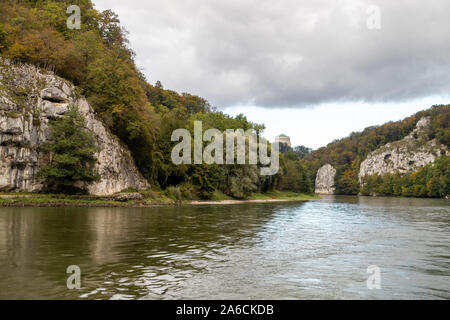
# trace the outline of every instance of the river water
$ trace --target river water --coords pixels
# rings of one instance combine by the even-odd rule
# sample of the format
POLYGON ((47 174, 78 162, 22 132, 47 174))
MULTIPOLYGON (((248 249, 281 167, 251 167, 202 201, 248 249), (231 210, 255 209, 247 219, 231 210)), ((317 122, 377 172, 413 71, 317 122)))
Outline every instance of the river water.
POLYGON ((317 201, 295 203, 193 206, 146 208, 0 208, 0 299, 352 299, 450 299, 450 200, 353 197, 339 197, 329 196, 317 201), (68 290, 67 285, 67 268, 74 265, 80 267, 81 289, 68 290), (367 278, 379 280, 380 289, 368 289, 367 278))

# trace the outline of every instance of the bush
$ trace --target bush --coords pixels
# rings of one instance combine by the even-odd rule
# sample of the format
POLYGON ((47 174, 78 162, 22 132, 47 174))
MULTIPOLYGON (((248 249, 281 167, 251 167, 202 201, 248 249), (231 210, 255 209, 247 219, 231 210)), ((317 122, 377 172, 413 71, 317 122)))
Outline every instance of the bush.
POLYGON ((192 200, 196 198, 195 192, 195 188, 190 184, 188 183, 186 183, 180 186, 180 188, 181 194, 183 198, 184 199, 188 200, 192 200))
POLYGON ((179 187, 170 186, 165 190, 165 194, 168 198, 176 200, 181 200, 182 198, 182 193, 179 187))

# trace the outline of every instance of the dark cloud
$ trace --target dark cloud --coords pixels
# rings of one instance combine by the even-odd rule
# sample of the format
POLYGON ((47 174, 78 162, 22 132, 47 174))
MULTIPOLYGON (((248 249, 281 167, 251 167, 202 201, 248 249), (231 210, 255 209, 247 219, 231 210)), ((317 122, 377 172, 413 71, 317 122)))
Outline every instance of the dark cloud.
POLYGON ((123 23, 130 32, 131 43, 137 54, 137 62, 152 83, 160 79, 167 88, 194 93, 205 97, 220 107, 249 104, 267 107, 301 107, 336 101, 401 101, 450 92, 450 1, 446 0, 329 0, 213 0, 124 1, 116 0, 93 0, 99 8, 111 8, 120 14, 123 23), (366 23, 369 17, 367 10, 371 4, 381 8, 381 30, 369 30, 366 23))

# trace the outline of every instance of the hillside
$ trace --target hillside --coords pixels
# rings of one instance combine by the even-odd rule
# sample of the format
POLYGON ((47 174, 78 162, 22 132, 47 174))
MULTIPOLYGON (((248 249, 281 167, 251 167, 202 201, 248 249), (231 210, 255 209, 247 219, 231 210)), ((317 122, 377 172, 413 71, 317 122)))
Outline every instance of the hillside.
POLYGON ((416 171, 431 162, 437 157, 447 155, 450 142, 450 105, 440 105, 418 113, 401 121, 387 123, 381 126, 370 127, 361 132, 353 133, 348 137, 331 143, 326 147, 316 150, 302 161, 311 175, 311 180, 321 185, 330 179, 324 170, 318 173, 325 172, 317 177, 318 170, 329 163, 335 170, 334 185, 327 188, 333 189, 335 194, 360 194, 362 180, 365 176, 376 175, 382 176, 388 173, 396 173, 403 174, 416 171))
MULTIPOLYGON (((256 165, 235 166, 217 165, 173 165, 170 155, 175 143, 171 141, 172 131, 184 127, 192 132, 194 120, 203 121, 203 129, 216 128, 222 131, 229 129, 253 129, 261 134, 265 125, 252 123, 242 114, 234 117, 215 111, 204 98, 186 93, 179 93, 165 89, 159 80, 152 86, 134 63, 134 53, 129 46, 126 30, 122 27, 118 16, 110 10, 99 12, 89 0, 5 0, 0 3, 0 56, 15 65, 35 66, 44 73, 54 74, 68 83, 77 97, 85 97, 97 119, 130 153, 139 172, 155 189, 159 189, 191 199, 220 197, 224 195, 239 198, 249 197, 252 193, 276 190, 308 193, 313 190, 318 170, 328 163, 334 168, 325 172, 336 172, 333 186, 327 186, 329 180, 325 173, 324 190, 334 190, 339 194, 358 194, 361 190, 360 166, 369 154, 386 145, 406 138, 412 133, 420 119, 427 117, 429 122, 425 140, 448 147, 450 143, 450 105, 435 106, 403 120, 369 128, 336 141, 312 153, 301 149, 281 155, 279 174, 269 177, 261 176, 256 165), (66 10, 71 5, 78 5, 81 9, 81 29, 68 29, 66 23, 68 17, 66 10), (297 154, 305 158, 299 160, 297 154)), ((4 94, 0 98, 28 99, 37 94, 19 85, 12 93, 4 94)), ((369 166, 367 173, 378 173, 369 166)), ((3 110, 9 107, 4 103, 3 110)), ((5 172, 12 170, 9 166, 5 172)))
POLYGON ((90 0, 66 1, 15 1, 8 0, 0 2, 0 54, 13 61, 29 63, 55 73, 76 85, 78 92, 86 97, 105 125, 125 143, 131 151, 138 167, 145 177, 155 185, 161 183, 161 168, 158 164, 165 161, 164 157, 166 153, 156 141, 163 139, 166 132, 164 124, 174 121, 187 121, 190 114, 209 111, 209 105, 204 99, 186 94, 181 95, 158 86, 149 85, 134 63, 134 53, 128 46, 127 33, 121 26, 117 15, 111 11, 100 12, 95 10, 90 0), (78 5, 81 9, 81 30, 69 30, 66 25, 67 17, 66 10, 71 5, 78 5))
POLYGON ((87 187, 90 193, 96 195, 110 195, 129 188, 144 189, 151 187, 148 183, 139 173, 129 152, 103 125, 97 118, 87 101, 83 97, 78 97, 73 86, 68 82, 56 76, 29 65, 15 65, 6 60, 0 58, 0 191, 9 190, 32 192, 40 191, 43 187, 43 181, 38 176, 39 169, 48 161, 46 153, 40 150, 43 143, 49 139, 50 132, 49 127, 51 122, 69 112, 70 106, 75 105, 86 120, 86 124, 92 133, 99 150, 95 155, 96 159, 95 170, 101 178, 87 187))
MULTIPOLYGON (((143 177, 156 189, 166 190, 168 194, 188 199, 208 199, 225 196, 245 198, 256 192, 279 191, 311 192, 311 184, 306 170, 295 158, 281 157, 279 174, 270 177, 260 176, 258 165, 233 166, 227 165, 174 165, 171 160, 171 151, 176 143, 171 141, 172 132, 182 127, 192 131, 194 121, 203 120, 203 129, 216 128, 222 131, 229 129, 253 129, 260 133, 265 126, 249 122, 244 115, 232 117, 212 109, 206 99, 186 93, 181 94, 165 89, 159 81, 152 86, 134 64, 134 51, 128 47, 127 32, 120 24, 119 16, 109 10, 101 12, 95 9, 90 0, 5 0, 0 3, 0 56, 15 65, 33 65, 70 83, 76 95, 85 98, 104 127, 119 139, 126 149, 130 150, 133 160, 143 177), (65 11, 72 5, 78 5, 81 9, 81 29, 68 29, 66 23, 68 16, 65 11)), ((35 93, 20 87, 15 96, 28 98, 35 93)), ((10 165, 5 171, 11 170, 10 165)))

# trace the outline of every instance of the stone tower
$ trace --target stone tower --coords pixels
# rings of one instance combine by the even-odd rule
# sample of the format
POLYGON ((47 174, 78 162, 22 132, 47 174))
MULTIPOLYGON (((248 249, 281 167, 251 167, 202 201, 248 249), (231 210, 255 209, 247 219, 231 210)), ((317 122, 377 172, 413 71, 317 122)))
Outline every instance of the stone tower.
POLYGON ((285 144, 289 146, 290 148, 291 146, 291 142, 290 137, 283 134, 280 135, 275 138, 275 142, 277 142, 285 144))

